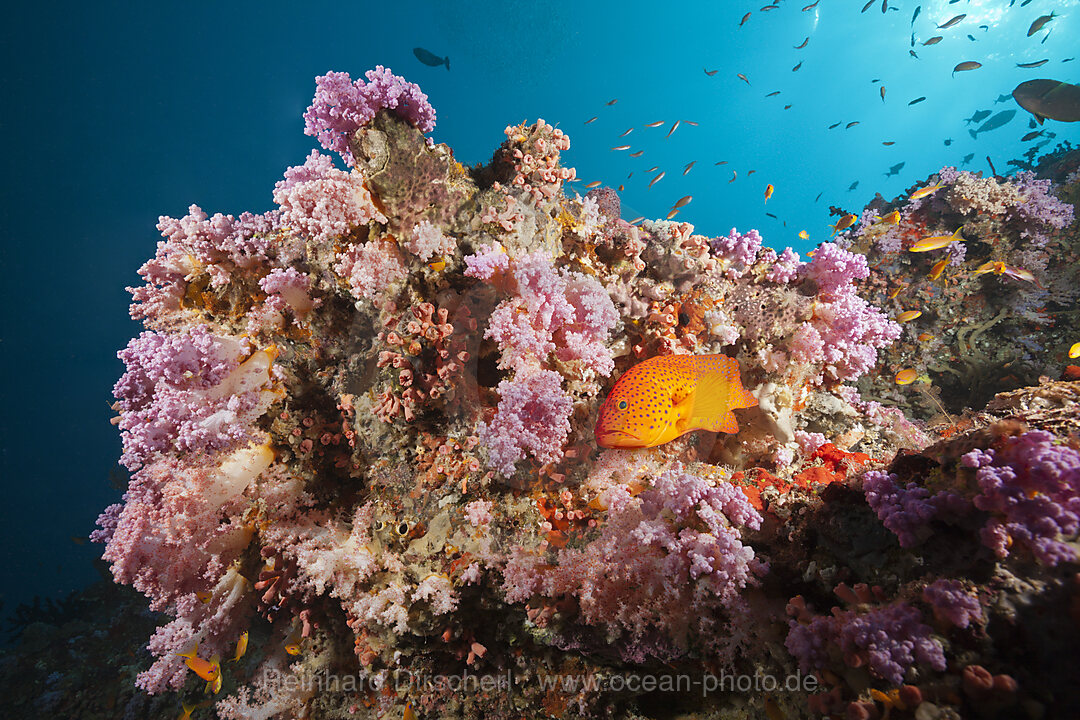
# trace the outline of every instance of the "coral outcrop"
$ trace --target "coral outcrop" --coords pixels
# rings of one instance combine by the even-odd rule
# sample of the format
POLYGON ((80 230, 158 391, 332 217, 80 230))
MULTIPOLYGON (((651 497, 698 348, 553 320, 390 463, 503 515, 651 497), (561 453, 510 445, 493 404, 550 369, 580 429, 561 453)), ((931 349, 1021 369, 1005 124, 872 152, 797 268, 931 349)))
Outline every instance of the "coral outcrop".
POLYGON ((1076 637, 1076 542, 1079 493, 1075 384, 1038 381, 1060 375, 1077 293, 1073 210, 1033 175, 986 179, 946 168, 935 195, 902 205, 899 225, 874 224, 876 206, 850 231, 803 260, 792 248, 772 250, 755 230, 708 237, 683 221, 625 222, 613 191, 572 192, 575 173, 560 160, 571 139, 547 122, 510 126, 489 164, 467 169, 426 137, 436 118, 420 89, 380 67, 355 83, 343 72, 322 76, 307 114, 308 132, 343 161, 315 151, 274 187, 275 210, 262 215, 210 216, 194 205, 184 219, 161 218, 158 254, 143 266, 131 311, 148 329, 119 353, 127 370, 114 389, 125 464, 134 473, 122 503, 105 510, 96 534, 117 582, 133 585, 172 620, 158 628, 136 683, 149 694, 176 692, 193 703, 206 685, 177 653, 222 663, 223 686, 215 710, 223 718, 651 716, 678 708, 718 717, 842 714, 852 717, 949 717, 1030 707, 1073 708, 1061 673, 1042 672, 1051 643, 1076 637), (592 436, 598 409, 617 378, 637 361, 658 355, 714 353, 733 357, 759 406, 738 411, 739 433, 694 432, 652 449, 600 449, 592 436), (891 379, 908 366, 941 391, 924 395, 950 413, 993 403, 935 425, 921 422, 936 412, 891 379), (961 227, 965 245, 929 256, 908 253, 912 239, 961 227), (719 687, 722 678, 756 679, 757 689, 719 687), (917 306, 929 320, 900 324, 898 314, 917 306), (927 280, 940 254, 949 268, 927 280))

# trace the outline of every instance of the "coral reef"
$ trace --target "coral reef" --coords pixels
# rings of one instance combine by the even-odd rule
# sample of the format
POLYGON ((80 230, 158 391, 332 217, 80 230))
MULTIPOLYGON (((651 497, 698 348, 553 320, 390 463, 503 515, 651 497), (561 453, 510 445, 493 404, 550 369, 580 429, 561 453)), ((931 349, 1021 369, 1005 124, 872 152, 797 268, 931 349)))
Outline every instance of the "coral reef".
POLYGON ((148 329, 119 354, 127 369, 114 390, 126 466, 134 473, 122 503, 103 512, 96 534, 116 582, 133 586, 170 619, 154 633, 136 683, 148 693, 202 694, 205 682, 179 652, 221 665, 215 711, 224 718, 655 716, 681 708, 711 716, 953 717, 1029 709, 1074 710, 1062 669, 1048 670, 1052 650, 1078 634, 1052 621, 1075 610, 1078 515, 1077 386, 1038 378, 1060 375, 1067 328, 1076 326, 1076 236, 1071 207, 1032 174, 987 179, 945 168, 936 194, 901 205, 898 226, 872 222, 890 207, 878 203, 857 226, 804 261, 790 248, 774 251, 754 229, 708 238, 683 221, 622 221, 617 194, 601 188, 582 197, 567 188, 576 175, 560 161, 571 140, 545 121, 508 127, 489 164, 467 169, 426 136, 436 117, 420 89, 380 67, 359 82, 337 72, 319 78, 306 129, 349 168, 316 151, 285 173, 266 215, 208 216, 195 205, 183 219, 161 218, 158 254, 143 266, 130 313, 148 329), (717 353, 734 358, 757 407, 738 410, 738 433, 691 432, 656 448, 600 449, 592 436, 599 407, 619 376, 640 360, 660 355, 717 353), (964 417, 927 425, 928 411, 890 378, 907 366, 943 392, 923 394, 964 417), (907 252, 915 238, 961 226, 966 248, 927 256, 907 252), (718 691, 723 677, 798 679, 784 691, 718 691), (899 322, 904 307, 921 307, 925 322, 899 322))

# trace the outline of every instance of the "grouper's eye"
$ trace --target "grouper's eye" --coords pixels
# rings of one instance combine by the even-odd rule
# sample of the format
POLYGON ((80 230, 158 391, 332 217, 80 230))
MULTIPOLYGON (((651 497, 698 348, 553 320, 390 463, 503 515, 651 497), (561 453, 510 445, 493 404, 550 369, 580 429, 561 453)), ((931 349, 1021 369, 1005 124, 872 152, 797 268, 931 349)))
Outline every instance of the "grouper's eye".
POLYGON ((624 399, 623 401, 619 401, 618 406, 619 409, 626 409, 627 407, 627 403, 624 399))

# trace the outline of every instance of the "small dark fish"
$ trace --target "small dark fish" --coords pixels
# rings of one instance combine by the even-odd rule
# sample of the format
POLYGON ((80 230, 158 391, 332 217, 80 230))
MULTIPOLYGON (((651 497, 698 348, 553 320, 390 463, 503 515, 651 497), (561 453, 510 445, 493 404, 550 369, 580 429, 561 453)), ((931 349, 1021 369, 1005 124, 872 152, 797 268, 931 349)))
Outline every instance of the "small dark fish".
POLYGON ((703 68, 703 70, 707 76, 713 76, 718 72, 718 68, 717 70, 709 71, 707 69, 703 68))
POLYGON ((428 66, 437 67, 445 64, 448 71, 450 68, 448 56, 444 57, 440 57, 429 51, 423 48, 417 47, 412 49, 414 55, 419 61, 428 66))
POLYGON ((769 212, 766 212, 765 214, 770 217, 774 219, 778 219, 776 215, 769 212))
POLYGON ((915 10, 911 19, 911 24, 912 26, 919 15, 921 11, 921 5, 917 6, 915 10))
POLYGON ((1021 3, 1020 7, 1024 7, 1032 2, 1032 0, 1024 0, 1021 3))
POLYGON ((644 150, 640 150, 633 153, 630 153, 629 157, 639 157, 643 154, 644 150))
POLYGON ((859 124, 860 121, 853 121, 848 123, 845 127, 845 129, 849 129, 859 124))
POLYGON ((962 21, 966 16, 966 14, 961 14, 954 17, 947 21, 943 24, 938 26, 937 25, 938 29, 946 29, 955 25, 962 21))
POLYGON ((595 116, 584 122, 584 124, 589 124, 597 120, 599 116, 595 116))
POLYGON ((682 174, 685 176, 690 170, 694 165, 696 163, 696 159, 695 161, 692 161, 685 166, 682 174))
POLYGON ((876 0, 869 0, 864 6, 860 12, 864 13, 873 5, 876 0))
POLYGON ((815 203, 819 201, 823 193, 823 191, 821 192, 819 192, 814 201, 815 203))
POLYGON ((926 96, 921 96, 913 100, 908 103, 909 106, 915 105, 922 102, 926 100, 926 96))
POLYGON ((737 178, 737 171, 733 170, 733 177, 729 180, 729 184, 735 182, 737 178))
POLYGON ((909 50, 909 53, 913 58, 918 59, 918 57, 917 53, 913 50, 909 50))
POLYGON ((802 11, 805 12, 815 8, 818 4, 819 4, 820 0, 815 0, 815 2, 802 8, 802 11))
POLYGON ((1028 125, 1029 129, 1035 129, 1037 126, 1037 124, 1033 117, 1032 119, 1029 120, 1029 124, 1028 125))
POLYGON ((750 81, 748 79, 745 75, 741 73, 737 73, 737 77, 738 77, 749 85, 750 85, 750 81))
POLYGON ((618 99, 617 98, 611 100, 606 103, 607 106, 611 106, 617 103, 618 99))
POLYGON ((1052 32, 1052 31, 1053 30, 1049 31, 1048 32, 1040 42, 1040 44, 1045 44, 1046 41, 1052 32))
POLYGON ((794 46, 794 49, 802 49, 806 47, 808 43, 809 39, 808 35, 801 44, 797 46, 794 46))
POLYGON ((910 42, 910 47, 914 47, 916 42, 916 38, 914 32, 911 33, 910 42))
POLYGON ((722 160, 715 163, 713 165, 720 166, 724 165, 728 163, 728 161, 724 160, 722 160))
POLYGON ((1016 110, 1009 109, 998 113, 991 117, 977 129, 968 131, 973 138, 977 139, 978 133, 994 130, 1003 126, 1012 120, 1016 113, 1016 110))
POLYGON ((891 146, 895 144, 895 141, 883 141, 882 144, 884 146, 891 146))
POLYGON ((976 61, 965 61, 958 64, 954 67, 953 74, 956 72, 969 71, 976 69, 981 68, 982 64, 976 61))
POLYGON ((977 41, 975 37, 973 35, 969 34, 968 33, 967 38, 971 41, 977 41))
POLYGON ((633 127, 629 128, 617 137, 623 137, 629 134, 633 131, 633 127))
POLYGON ((966 124, 978 123, 987 118, 991 114, 991 110, 981 110, 975 112, 972 117, 964 120, 966 124))
POLYGON ((875 84, 881 81, 881 79, 879 78, 874 78, 871 80, 872 84, 875 84))
POLYGON ((881 10, 882 14, 885 14, 888 10, 889 9, 888 4, 888 0, 882 0, 881 10))
POLYGON ((942 40, 944 36, 935 36, 922 43, 923 46, 928 46, 936 44, 942 40))
POLYGON ((770 4, 759 9, 763 12, 769 11, 775 9, 776 9, 780 6, 776 4, 770 4))
POLYGON ((780 94, 781 91, 775 91, 770 93, 765 96, 766 98, 775 96, 780 94))
POLYGON ((799 63, 795 65, 792 69, 792 72, 798 71, 801 67, 803 63, 801 60, 799 63))
POLYGON ((888 172, 883 174, 887 177, 895 176, 899 174, 900 170, 905 166, 906 162, 901 162, 892 166, 891 166, 888 172))
POLYGON ((886 90, 885 86, 881 86, 879 89, 882 102, 885 102, 886 90))
POLYGON ((794 106, 791 104, 786 104, 783 109, 786 110, 787 110, 794 106))
POLYGON ((948 4, 955 4, 960 1, 958 0, 949 0, 948 4))
POLYGON ((970 163, 973 158, 974 154, 975 153, 969 153, 962 158, 962 165, 966 165, 970 163))
POLYGON ((951 146, 951 145, 953 141, 951 138, 948 138, 943 141, 943 143, 946 147, 951 146))
POLYGON ((1076 58, 1072 57, 1068 57, 1070 58, 1066 58, 1061 61, 1063 63, 1072 61, 1076 58))
POLYGON ((842 124, 840 121, 829 126, 828 129, 834 129, 838 127, 838 126, 842 124))
POLYGON ((743 26, 747 21, 750 17, 752 13, 751 12, 747 12, 743 17, 739 23, 739 27, 743 26))
POLYGON ((980 24, 979 29, 984 29, 982 30, 987 31, 989 30, 989 26, 987 25, 981 25, 980 24))
POLYGON ((1035 68, 1040 67, 1048 62, 1048 59, 1043 59, 1043 60, 1027 63, 1018 63, 1016 66, 1019 68, 1035 68))
POLYGON ((1000 95, 994 102, 994 104, 1006 102, 1012 99, 1012 95, 1008 94, 1000 95))
POLYGON ((1049 15, 1045 15, 1041 16, 1034 21, 1029 28, 1026 36, 1030 37, 1041 29, 1056 16, 1053 12, 1049 15))
POLYGON ((699 123, 695 121, 691 121, 683 120, 682 122, 695 127, 699 126, 699 123))
POLYGON ((1026 142, 1036 138, 1041 135, 1045 131, 1041 130, 1035 130, 1037 131, 1030 132, 1024 135, 1021 139, 1022 142, 1026 142))
POLYGON ((854 191, 857 187, 859 183, 859 181, 855 181, 848 187, 848 192, 854 191))
POLYGON ((752 169, 747 172, 747 176, 749 176, 755 173, 756 173, 756 169, 752 169))

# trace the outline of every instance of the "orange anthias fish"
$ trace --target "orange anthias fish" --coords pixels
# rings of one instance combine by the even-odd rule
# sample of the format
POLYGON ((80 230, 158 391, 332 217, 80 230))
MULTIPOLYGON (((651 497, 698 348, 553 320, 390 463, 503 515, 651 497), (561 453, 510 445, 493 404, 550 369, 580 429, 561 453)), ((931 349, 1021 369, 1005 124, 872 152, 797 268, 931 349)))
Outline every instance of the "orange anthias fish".
POLYGON ((898 225, 901 218, 900 214, 898 210, 895 210, 890 213, 880 218, 877 222, 883 225, 898 225))
POLYGON ((632 367, 621 376, 601 407, 594 433, 599 446, 607 448, 633 448, 652 447, 666 443, 688 432, 701 429, 713 432, 735 433, 739 429, 733 410, 758 406, 758 400, 742 387, 737 361, 722 354, 707 355, 670 355, 651 358, 632 367))
POLYGON ((199 657, 197 653, 198 649, 197 643, 194 648, 186 653, 177 653, 178 656, 185 658, 185 664, 202 679, 210 683, 214 683, 219 678, 221 670, 220 666, 219 657, 216 655, 208 661, 199 657))
POLYGON ((956 242, 963 242, 964 239, 961 234, 963 226, 959 226, 953 234, 947 235, 930 236, 922 239, 914 243, 909 249, 910 252, 925 252, 933 250, 937 250, 948 246, 956 242))
POLYGON ((921 188, 912 193, 908 200, 915 200, 920 199, 934 193, 944 187, 944 183, 939 183, 937 184, 921 188))
POLYGON ((830 225, 833 229, 833 235, 853 225, 859 218, 854 214, 847 214, 837 221, 836 225, 830 225))
POLYGON ((771 184, 767 184, 764 195, 766 203, 770 199, 773 194, 774 190, 774 186, 771 184))

